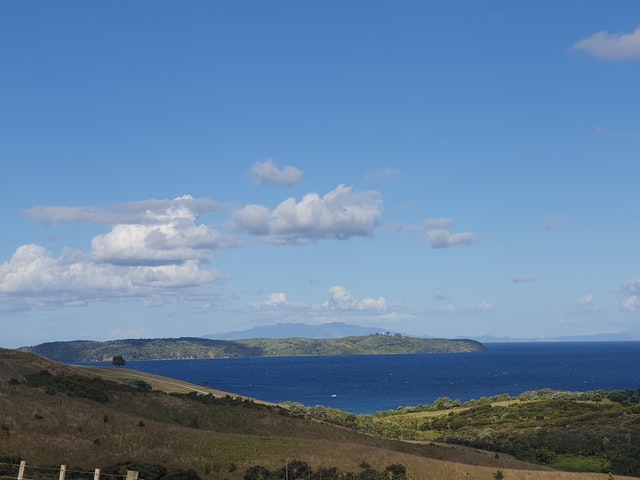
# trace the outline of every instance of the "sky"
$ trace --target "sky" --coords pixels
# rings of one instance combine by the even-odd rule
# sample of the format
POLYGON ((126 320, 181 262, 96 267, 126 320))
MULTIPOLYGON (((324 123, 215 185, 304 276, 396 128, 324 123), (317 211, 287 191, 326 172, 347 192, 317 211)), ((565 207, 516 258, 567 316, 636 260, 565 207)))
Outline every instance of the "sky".
POLYGON ((453 338, 489 335, 527 338, 624 333, 640 339, 640 6, 636 0, 438 1, 144 1, 69 2, 2 2, 0 6, 0 222, 0 347, 13 348, 50 341, 197 336, 289 322, 315 324, 338 322, 382 328, 411 335, 453 338))

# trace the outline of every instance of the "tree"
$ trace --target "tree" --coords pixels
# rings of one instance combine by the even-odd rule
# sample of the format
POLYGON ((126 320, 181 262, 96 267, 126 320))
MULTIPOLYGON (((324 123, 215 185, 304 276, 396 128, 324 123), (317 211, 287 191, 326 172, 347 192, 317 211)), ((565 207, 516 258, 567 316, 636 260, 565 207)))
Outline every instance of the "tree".
POLYGON ((245 473, 243 477, 244 480, 265 480, 272 474, 266 467, 259 465, 255 465, 248 468, 245 473))
POLYGON ((384 477, 390 480, 407 480, 407 470, 405 466, 401 464, 391 464, 386 467, 383 473, 384 477))
POLYGON ((118 356, 114 356, 112 360, 112 364, 116 367, 122 367, 124 366, 126 362, 123 356, 121 355, 116 355, 118 356))

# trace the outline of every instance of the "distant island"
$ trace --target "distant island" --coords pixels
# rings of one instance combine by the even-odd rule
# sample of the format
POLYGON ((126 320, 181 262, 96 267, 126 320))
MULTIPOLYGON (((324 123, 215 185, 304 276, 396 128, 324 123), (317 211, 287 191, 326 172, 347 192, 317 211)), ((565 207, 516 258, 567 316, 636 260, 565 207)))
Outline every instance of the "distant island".
POLYGON ((200 336, 204 338, 220 340, 233 340, 263 338, 271 338, 275 339, 290 338, 312 338, 316 339, 339 338, 353 336, 364 336, 372 334, 393 334, 398 333, 408 336, 415 336, 406 334, 402 332, 391 332, 387 329, 383 329, 375 326, 366 326, 349 324, 342 322, 331 322, 318 324, 296 323, 286 322, 267 325, 256 326, 246 330, 223 332, 201 335, 200 336))
MULTIPOLYGON (((398 334, 409 337, 416 336, 420 338, 434 338, 428 335, 415 335, 400 331, 392 331, 374 326, 366 326, 349 324, 341 322, 332 322, 317 324, 298 323, 280 323, 258 326, 243 330, 213 333, 198 336, 204 338, 222 340, 234 340, 256 338, 271 338, 275 339, 292 338, 313 338, 317 339, 338 338, 353 336, 364 336, 372 334, 398 334)), ((489 335, 466 337, 451 337, 455 338, 470 338, 484 344, 495 343, 521 343, 544 342, 593 342, 616 341, 640 341, 640 336, 636 334, 621 332, 615 333, 603 333, 587 335, 532 337, 493 336, 489 335)))
POLYGON ((20 351, 32 353, 56 361, 65 363, 111 361, 114 356, 121 356, 128 360, 171 360, 238 357, 346 355, 373 354, 457 353, 480 351, 485 350, 485 346, 478 341, 465 339, 428 339, 405 336, 398 334, 370 334, 372 335, 322 339, 300 338, 283 338, 279 339, 265 338, 230 340, 216 340, 197 337, 166 338, 160 339, 129 339, 100 342, 83 340, 72 341, 50 342, 28 347, 21 347, 20 351))

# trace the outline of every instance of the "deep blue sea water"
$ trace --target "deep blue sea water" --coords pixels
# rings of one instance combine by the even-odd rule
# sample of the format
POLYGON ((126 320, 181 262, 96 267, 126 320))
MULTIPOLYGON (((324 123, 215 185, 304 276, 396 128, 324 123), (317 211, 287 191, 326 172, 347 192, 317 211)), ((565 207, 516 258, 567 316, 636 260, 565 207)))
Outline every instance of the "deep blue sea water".
POLYGON ((300 357, 265 357, 164 361, 127 361, 126 367, 182 380, 201 385, 206 382, 210 387, 271 402, 299 402, 307 406, 322 405, 360 414, 428 403, 444 396, 464 401, 506 393, 517 395, 526 391, 544 388, 574 391, 626 389, 633 390, 640 388, 640 342, 520 343, 488 344, 485 352, 445 354, 371 355, 300 357))

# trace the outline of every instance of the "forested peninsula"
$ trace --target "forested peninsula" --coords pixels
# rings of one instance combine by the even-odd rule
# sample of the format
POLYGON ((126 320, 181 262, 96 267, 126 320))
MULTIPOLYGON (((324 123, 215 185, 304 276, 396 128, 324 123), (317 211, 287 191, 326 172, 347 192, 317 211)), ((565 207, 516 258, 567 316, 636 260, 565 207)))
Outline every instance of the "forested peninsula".
POLYGON ((372 335, 325 339, 294 338, 272 339, 216 340, 196 337, 166 338, 160 339, 129 339, 100 342, 83 340, 72 341, 50 342, 28 347, 22 347, 21 351, 30 352, 55 361, 69 363, 78 362, 111 361, 114 356, 121 356, 128 360, 167 360, 242 357, 275 356, 302 356, 372 354, 454 353, 481 351, 486 348, 483 344, 474 340, 460 339, 431 339, 394 335, 372 335))

